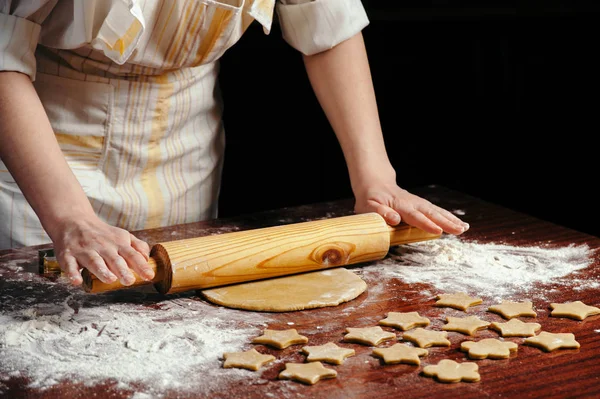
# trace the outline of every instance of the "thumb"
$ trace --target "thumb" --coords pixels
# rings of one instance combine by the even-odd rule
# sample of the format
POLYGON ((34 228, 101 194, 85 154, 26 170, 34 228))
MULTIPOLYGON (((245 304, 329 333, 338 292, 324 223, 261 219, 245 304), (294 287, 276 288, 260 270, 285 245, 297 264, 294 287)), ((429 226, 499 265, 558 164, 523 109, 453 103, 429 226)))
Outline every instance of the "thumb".
POLYGON ((388 206, 387 206, 375 201, 371 200, 365 203, 360 205, 358 203, 355 207, 355 213, 362 213, 375 212, 382 216, 386 222, 388 224, 392 226, 398 225, 401 221, 401 218, 398 212, 388 206))

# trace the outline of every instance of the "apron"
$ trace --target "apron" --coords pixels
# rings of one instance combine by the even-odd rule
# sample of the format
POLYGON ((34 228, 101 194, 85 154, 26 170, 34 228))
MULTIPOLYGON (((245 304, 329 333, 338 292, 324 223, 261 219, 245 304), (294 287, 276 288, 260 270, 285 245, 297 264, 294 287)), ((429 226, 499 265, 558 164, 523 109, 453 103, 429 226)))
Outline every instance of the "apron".
MULTIPOLYGON (((36 53, 37 69, 34 85, 43 104, 64 155, 100 218, 109 224, 129 230, 139 230, 198 221, 216 217, 224 148, 224 132, 221 119, 222 108, 217 85, 218 58, 238 40, 253 20, 260 22, 269 33, 275 0, 152 0, 74 1, 60 0, 47 18, 65 19, 65 23, 54 23, 51 31, 43 31, 36 53), (98 12, 104 17, 101 25, 97 23, 98 12), (94 14, 96 22, 85 19, 94 14)), ((0 211, 4 223, 0 227, 0 249, 41 244, 50 242, 38 219, 4 165, 0 161, 0 211)))

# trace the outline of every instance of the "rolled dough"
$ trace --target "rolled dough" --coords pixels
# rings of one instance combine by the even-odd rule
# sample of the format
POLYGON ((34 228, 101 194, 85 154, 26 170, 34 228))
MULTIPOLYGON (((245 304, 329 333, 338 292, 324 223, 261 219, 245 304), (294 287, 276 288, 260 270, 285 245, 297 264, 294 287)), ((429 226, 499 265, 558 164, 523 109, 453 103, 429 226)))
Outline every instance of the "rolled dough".
POLYGON ((210 302, 232 308, 258 311, 283 312, 331 306, 335 306, 354 299, 366 290, 367 285, 360 277, 344 268, 337 268, 320 271, 277 278, 211 289, 201 291, 203 296, 210 302))

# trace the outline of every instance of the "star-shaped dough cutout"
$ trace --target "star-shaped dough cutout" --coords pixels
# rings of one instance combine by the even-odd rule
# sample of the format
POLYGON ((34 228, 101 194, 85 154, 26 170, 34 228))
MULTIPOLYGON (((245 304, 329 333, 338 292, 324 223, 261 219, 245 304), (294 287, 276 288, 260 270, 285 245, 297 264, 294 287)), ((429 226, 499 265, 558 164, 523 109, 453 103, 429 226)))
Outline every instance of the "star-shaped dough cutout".
POLYGON ((525 339, 524 344, 537 347, 549 352, 558 349, 576 349, 580 347, 580 344, 575 340, 575 336, 571 333, 557 333, 541 332, 538 336, 527 338, 525 339))
POLYGON ((464 334, 473 335, 477 331, 488 327, 490 323, 482 320, 475 316, 471 316, 462 318, 456 317, 451 317, 447 316, 447 324, 441 328, 445 331, 452 331, 459 332, 464 334))
POLYGON ((437 296, 437 301, 434 306, 443 307, 449 307, 464 311, 465 311, 471 306, 477 305, 482 303, 482 299, 474 297, 471 297, 465 293, 459 292, 460 293, 448 294, 441 294, 437 296))
POLYGON ((428 351, 425 349, 412 347, 404 344, 397 343, 390 347, 386 348, 377 348, 373 350, 373 355, 381 357, 386 364, 395 364, 402 363, 420 365, 420 361, 419 357, 427 355, 428 351))
POLYGON ((447 332, 441 331, 436 331, 426 330, 422 328, 417 328, 417 329, 404 333, 403 338, 405 340, 410 341, 416 344, 421 348, 425 348, 433 346, 450 346, 451 342, 447 338, 447 332))
POLYGON ((303 364, 293 363, 286 363, 286 367, 279 375, 278 379, 292 379, 303 383, 312 385, 322 379, 333 378, 337 377, 337 372, 334 370, 326 368, 319 362, 312 362, 303 364))
POLYGON ((502 301, 501 304, 492 306, 488 308, 488 311, 497 313, 507 319, 511 319, 515 317, 534 317, 538 316, 532 307, 532 302, 528 301, 520 302, 502 301))
POLYGON ((493 321, 489 327, 499 332, 502 337, 528 337, 535 336, 535 333, 541 329, 541 325, 537 323, 526 323, 518 319, 510 319, 509 321, 504 323, 494 322, 493 321))
POLYGON ((428 318, 422 317, 416 312, 408 312, 404 313, 398 312, 389 312, 387 318, 380 320, 379 323, 380 325, 392 327, 405 331, 412 329, 416 327, 424 327, 430 324, 430 320, 428 318))
POLYGON ((302 348, 303 353, 307 355, 307 362, 321 361, 333 364, 342 364, 346 358, 355 355, 355 351, 353 349, 343 348, 332 342, 331 342, 318 346, 307 346, 302 348))
POLYGON ((378 345, 385 341, 396 339, 396 335, 393 333, 384 331, 381 327, 375 326, 377 327, 355 328, 346 328, 347 333, 343 339, 346 342, 351 342, 374 346, 378 345))
POLYGON ((223 365, 224 368, 242 368, 254 371, 256 371, 265 364, 277 359, 271 355, 264 355, 253 349, 243 352, 238 352, 224 353, 223 358, 224 356, 225 361, 223 365))
POLYGON ((297 333, 296 329, 280 330, 273 330, 267 329, 262 333, 264 335, 254 338, 251 343, 255 343, 268 345, 278 349, 283 349, 295 344, 303 344, 308 342, 308 338, 297 333))
POLYGON ((423 375, 431 377, 436 377, 440 382, 453 383, 462 381, 471 382, 480 381, 480 376, 478 372, 478 365, 470 362, 460 363, 447 359, 443 359, 436 365, 432 365, 426 366, 423 370, 423 375))
POLYGON ((475 342, 471 341, 461 342, 461 350, 467 352, 469 357, 473 359, 483 359, 487 358, 494 359, 499 359, 508 358, 511 352, 515 352, 518 348, 518 344, 507 341, 501 341, 497 339, 490 338, 475 342))
POLYGON ((600 314, 600 308, 592 306, 589 306, 580 301, 574 301, 576 302, 564 303, 560 304, 556 303, 551 303, 550 307, 554 309, 551 313, 551 316, 556 317, 563 317, 570 318, 578 320, 583 320, 589 316, 594 315, 600 314))

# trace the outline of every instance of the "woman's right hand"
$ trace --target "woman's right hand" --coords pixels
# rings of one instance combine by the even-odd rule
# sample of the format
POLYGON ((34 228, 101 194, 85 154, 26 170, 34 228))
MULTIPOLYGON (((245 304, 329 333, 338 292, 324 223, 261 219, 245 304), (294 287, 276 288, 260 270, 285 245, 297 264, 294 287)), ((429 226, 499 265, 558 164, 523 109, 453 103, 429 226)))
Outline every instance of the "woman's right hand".
POLYGON ((39 218, 54 244, 55 253, 62 269, 76 286, 82 283, 81 268, 87 269, 105 283, 115 282, 118 278, 123 285, 131 285, 135 280, 131 270, 135 271, 141 278, 152 279, 155 275, 148 265, 149 246, 126 231, 109 225, 97 217, 85 193, 67 163, 59 146, 45 111, 29 77, 19 72, 0 72, 0 150, 0 156, 39 218))
POLYGON ((154 273, 148 264, 150 248, 147 243, 137 238, 126 230, 111 226, 99 219, 96 215, 79 218, 70 218, 54 226, 52 230, 48 232, 53 242, 56 256, 62 269, 74 285, 80 285, 83 281, 80 270, 82 267, 87 269, 105 283, 112 283, 118 279, 122 285, 129 286, 135 282, 135 278, 131 271, 132 269, 141 277, 147 280, 154 278, 154 273))

